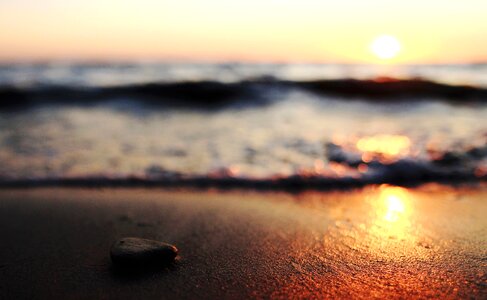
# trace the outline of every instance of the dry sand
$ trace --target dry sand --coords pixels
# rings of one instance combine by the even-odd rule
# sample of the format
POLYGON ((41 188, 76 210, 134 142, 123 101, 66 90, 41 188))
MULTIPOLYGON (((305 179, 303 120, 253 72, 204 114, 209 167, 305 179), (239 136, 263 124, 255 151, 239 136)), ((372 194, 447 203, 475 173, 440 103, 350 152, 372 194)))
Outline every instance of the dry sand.
POLYGON ((92 189, 70 188, 0 189, 0 299, 32 298, 131 299, 222 298, 429 298, 487 298, 487 188, 455 189, 432 186, 411 190, 382 186, 347 192, 284 194, 275 193, 196 191, 172 191, 156 189, 92 189), (181 252, 173 266, 159 271, 129 272, 121 273, 113 268, 109 255, 110 246, 117 238, 131 236, 162 240, 176 245, 181 252))

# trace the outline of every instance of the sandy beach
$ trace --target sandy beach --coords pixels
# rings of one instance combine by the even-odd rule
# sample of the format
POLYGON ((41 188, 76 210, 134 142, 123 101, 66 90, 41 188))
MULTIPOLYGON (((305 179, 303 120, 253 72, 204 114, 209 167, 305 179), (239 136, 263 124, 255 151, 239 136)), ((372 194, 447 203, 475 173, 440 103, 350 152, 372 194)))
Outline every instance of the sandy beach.
POLYGON ((345 192, 261 193, 246 191, 207 191, 144 189, 98 189, 62 188, 2 189, 0 193, 0 233, 3 240, 0 249, 0 293, 4 299, 50 298, 79 299, 99 298, 103 299, 244 298, 465 298, 485 299, 487 295, 487 205, 485 188, 449 188, 431 185, 415 189, 380 186, 345 192), (117 238, 132 236, 160 240, 176 245, 180 252, 174 264, 164 269, 122 273, 113 267, 109 254, 111 245, 117 238))

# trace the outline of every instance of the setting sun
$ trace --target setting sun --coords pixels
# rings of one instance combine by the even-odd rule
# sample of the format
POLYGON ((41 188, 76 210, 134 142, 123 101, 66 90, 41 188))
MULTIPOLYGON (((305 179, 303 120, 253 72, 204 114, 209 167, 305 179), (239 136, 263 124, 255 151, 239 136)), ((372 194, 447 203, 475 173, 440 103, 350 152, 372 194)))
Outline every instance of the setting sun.
POLYGON ((369 47, 374 55, 381 59, 390 59, 396 57, 401 50, 401 45, 397 38, 393 36, 387 35, 382 35, 375 38, 369 47))

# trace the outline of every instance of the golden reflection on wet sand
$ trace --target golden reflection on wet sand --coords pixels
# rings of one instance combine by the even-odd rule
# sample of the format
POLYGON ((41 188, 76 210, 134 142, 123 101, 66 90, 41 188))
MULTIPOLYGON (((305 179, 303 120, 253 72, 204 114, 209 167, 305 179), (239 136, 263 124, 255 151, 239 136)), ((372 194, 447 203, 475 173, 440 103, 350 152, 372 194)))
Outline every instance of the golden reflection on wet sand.
POLYGON ((372 209, 375 210, 376 217, 372 222, 378 230, 375 231, 384 236, 398 238, 405 238, 410 225, 410 218, 413 213, 413 206, 411 202, 411 196, 408 190, 404 188, 385 185, 378 187, 377 194, 371 195, 371 199, 372 209))
MULTIPOLYGON (((314 270, 304 275, 317 284, 316 288, 323 286, 322 293, 309 294, 309 290, 300 292, 307 297, 348 297, 352 295, 359 298, 380 297, 411 297, 415 298, 436 297, 457 298, 459 290, 469 291, 478 296, 485 281, 487 265, 485 264, 487 223, 484 217, 487 212, 487 207, 481 193, 473 194, 466 189, 453 189, 441 187, 435 185, 414 189, 385 185, 370 187, 358 192, 332 193, 307 193, 299 197, 299 206, 312 209, 314 217, 307 215, 306 227, 313 223, 319 226, 314 232, 315 240, 320 241, 316 245, 304 247, 301 239, 294 240, 294 246, 299 250, 296 259, 308 265, 310 260, 314 262, 314 270), (307 263, 303 256, 311 257, 307 263)), ((298 276, 291 286, 297 289, 298 282, 304 279, 298 276)))

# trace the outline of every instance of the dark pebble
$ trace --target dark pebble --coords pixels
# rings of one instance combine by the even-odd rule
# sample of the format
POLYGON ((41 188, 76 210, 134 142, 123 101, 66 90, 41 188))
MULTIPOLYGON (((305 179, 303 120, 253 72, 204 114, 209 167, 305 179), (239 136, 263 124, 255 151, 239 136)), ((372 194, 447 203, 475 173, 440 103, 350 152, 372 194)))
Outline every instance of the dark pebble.
POLYGON ((139 238, 129 237, 127 238, 123 238, 115 242, 112 246, 110 252, 111 258, 115 266, 122 267, 143 267, 147 266, 156 267, 160 265, 166 265, 173 262, 178 253, 178 249, 174 246, 163 242, 139 238))

